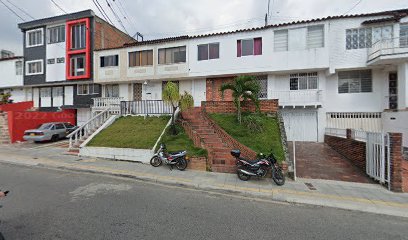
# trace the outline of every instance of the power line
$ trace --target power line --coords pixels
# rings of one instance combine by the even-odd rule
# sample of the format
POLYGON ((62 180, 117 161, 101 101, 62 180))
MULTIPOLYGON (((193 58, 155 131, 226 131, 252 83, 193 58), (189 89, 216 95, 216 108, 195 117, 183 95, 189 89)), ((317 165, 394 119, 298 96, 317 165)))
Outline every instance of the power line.
POLYGON ((11 8, 7 5, 1 0, 0 1, 1 3, 15 15, 23 21, 27 21, 23 18, 18 14, 11 8))
POLYGON ((26 11, 15 4, 8 0, 6 0, 7 2, 13 6, 18 9, 22 12, 27 16, 33 19, 35 19, 33 16, 26 12, 26 11))
POLYGON ((124 19, 128 22, 130 26, 133 26, 134 30, 137 31, 137 29, 136 25, 123 6, 121 2, 122 1, 114 0, 113 1, 115 5, 116 5, 120 12, 124 17, 124 19), (119 5, 118 3, 119 1, 119 5))
POLYGON ((100 4, 98 0, 92 0, 102 15, 106 21, 110 23, 114 26, 115 26, 114 24, 107 14, 104 9, 100 4))
POLYGON ((67 12, 59 5, 53 0, 50 1, 62 11, 66 14, 69 13, 67 12))
POLYGON ((362 1, 363 0, 359 0, 355 5, 343 14, 344 15, 348 14, 350 12, 358 6, 362 1))
POLYGON ((106 0, 106 3, 109 8, 116 18, 118 22, 122 27, 127 34, 128 36, 129 34, 123 23, 120 18, 114 10, 108 1, 109 0, 106 0))

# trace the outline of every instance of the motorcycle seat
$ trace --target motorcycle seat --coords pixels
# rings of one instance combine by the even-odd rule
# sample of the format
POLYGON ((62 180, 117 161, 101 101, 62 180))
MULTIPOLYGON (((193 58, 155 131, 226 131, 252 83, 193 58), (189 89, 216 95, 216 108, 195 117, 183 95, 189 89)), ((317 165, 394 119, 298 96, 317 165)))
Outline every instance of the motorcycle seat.
POLYGON ((180 150, 182 151, 169 152, 170 155, 179 155, 185 152, 184 150, 180 150))

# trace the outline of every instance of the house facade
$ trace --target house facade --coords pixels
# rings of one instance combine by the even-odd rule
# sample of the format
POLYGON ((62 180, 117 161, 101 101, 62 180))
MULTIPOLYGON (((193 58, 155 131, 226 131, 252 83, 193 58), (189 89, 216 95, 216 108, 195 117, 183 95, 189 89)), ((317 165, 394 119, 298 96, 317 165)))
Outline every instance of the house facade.
MULTIPOLYGON (((119 48, 110 48, 94 51, 94 82, 102 86, 100 101, 122 101, 161 100, 161 94, 164 83, 168 81, 178 82, 180 92, 187 91, 193 95, 196 106, 201 106, 202 101, 222 101, 219 86, 238 75, 254 75, 261 85, 260 99, 278 99, 285 124, 289 140, 304 141, 323 141, 325 128, 351 128, 369 131, 380 131, 389 129, 393 124, 391 118, 399 122, 405 122, 408 100, 408 10, 401 10, 357 15, 329 17, 222 33, 194 36, 185 36, 126 44, 119 48)), ((223 100, 231 100, 227 93, 223 100)), ((404 145, 408 146, 407 138, 404 138, 404 145)))
POLYGON ((10 93, 11 95, 10 99, 12 102, 16 102, 31 101, 32 97, 31 90, 30 88, 25 88, 23 85, 23 68, 24 58, 21 56, 7 55, 4 53, 11 53, 8 51, 2 51, 2 58, 0 58, 0 70, 1 74, 0 81, 0 93, 10 93))
POLYGON ((23 34, 23 50, 24 54, 23 75, 23 86, 30 89, 35 108, 47 111, 58 111, 62 109, 75 109, 77 113, 77 123, 81 124, 91 117, 90 107, 93 98, 101 96, 101 86, 93 82, 93 50, 103 48, 120 46, 125 43, 134 42, 135 40, 98 17, 90 10, 22 23, 18 25, 23 34))

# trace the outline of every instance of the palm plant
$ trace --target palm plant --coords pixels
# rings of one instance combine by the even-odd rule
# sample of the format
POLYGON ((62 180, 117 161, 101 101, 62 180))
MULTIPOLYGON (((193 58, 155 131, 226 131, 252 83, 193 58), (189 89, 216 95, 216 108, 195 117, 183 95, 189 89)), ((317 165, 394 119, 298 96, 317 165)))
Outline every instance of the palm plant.
POLYGON ((219 88, 222 93, 222 97, 224 97, 224 92, 227 90, 231 90, 234 104, 237 109, 237 119, 240 125, 242 122, 242 117, 241 100, 246 101, 249 99, 253 101, 257 109, 259 110, 259 103, 258 94, 260 90, 260 84, 256 81, 254 77, 250 76, 239 76, 234 78, 233 82, 229 83, 225 83, 219 88))
POLYGON ((194 100, 192 95, 185 91, 182 95, 181 93, 180 95, 178 85, 172 82, 168 82, 165 86, 162 93, 162 98, 164 102, 169 103, 172 107, 172 121, 171 126, 173 135, 177 135, 177 130, 175 124, 175 114, 178 107, 182 111, 184 111, 194 106, 194 100))

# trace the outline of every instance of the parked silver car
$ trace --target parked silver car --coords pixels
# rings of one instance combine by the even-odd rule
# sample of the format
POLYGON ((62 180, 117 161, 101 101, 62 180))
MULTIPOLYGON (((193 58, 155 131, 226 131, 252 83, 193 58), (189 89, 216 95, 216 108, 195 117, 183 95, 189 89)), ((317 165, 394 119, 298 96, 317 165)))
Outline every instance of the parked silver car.
POLYGON ((70 133, 79 127, 73 125, 69 123, 61 122, 51 122, 49 123, 45 123, 41 125, 36 129, 25 130, 24 134, 23 139, 27 141, 41 142, 44 141, 56 141, 60 139, 64 138, 70 133))

